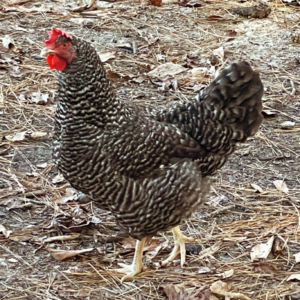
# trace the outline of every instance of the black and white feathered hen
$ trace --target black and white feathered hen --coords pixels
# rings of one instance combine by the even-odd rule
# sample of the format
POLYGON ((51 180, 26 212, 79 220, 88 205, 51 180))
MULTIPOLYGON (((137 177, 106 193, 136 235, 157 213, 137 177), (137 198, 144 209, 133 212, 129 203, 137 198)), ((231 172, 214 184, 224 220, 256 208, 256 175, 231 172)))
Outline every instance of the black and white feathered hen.
POLYGON ((199 99, 176 105, 169 109, 148 114, 135 103, 124 102, 115 97, 102 63, 95 49, 88 43, 60 29, 53 28, 45 45, 42 55, 47 57, 47 61, 50 67, 58 70, 58 100, 55 121, 54 156, 59 169, 72 186, 90 197, 103 208, 113 213, 121 229, 138 240, 133 264, 124 268, 128 273, 122 280, 131 278, 140 272, 143 267, 142 258, 143 248, 146 237, 173 228, 175 246, 169 258, 163 264, 173 260, 180 251, 182 266, 185 261, 185 241, 190 240, 180 232, 179 224, 191 215, 204 200, 209 188, 209 175, 222 167, 239 142, 243 142, 256 133, 263 119, 261 98, 263 93, 263 87, 258 73, 253 71, 247 62, 234 63, 228 67, 216 78, 199 99))

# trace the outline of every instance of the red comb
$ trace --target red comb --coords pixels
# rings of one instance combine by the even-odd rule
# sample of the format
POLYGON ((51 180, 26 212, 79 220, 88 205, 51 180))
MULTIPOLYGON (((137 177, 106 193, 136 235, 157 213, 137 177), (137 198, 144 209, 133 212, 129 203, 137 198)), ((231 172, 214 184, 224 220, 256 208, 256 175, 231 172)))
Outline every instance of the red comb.
POLYGON ((52 30, 53 31, 48 31, 47 33, 49 37, 49 39, 45 41, 45 45, 48 46, 56 42, 57 37, 61 35, 71 39, 73 38, 70 34, 58 28, 53 27, 52 30))

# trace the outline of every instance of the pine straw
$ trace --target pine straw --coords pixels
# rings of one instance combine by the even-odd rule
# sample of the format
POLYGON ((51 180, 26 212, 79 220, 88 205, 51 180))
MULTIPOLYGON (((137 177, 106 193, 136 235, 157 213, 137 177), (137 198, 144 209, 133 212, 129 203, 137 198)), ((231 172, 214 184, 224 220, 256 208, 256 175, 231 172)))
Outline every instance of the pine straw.
MULTIPOLYGON (((111 4, 99 2, 100 9, 96 12, 86 12, 81 16, 75 13, 67 13, 68 5, 60 0, 49 10, 53 3, 45 1, 41 7, 37 1, 24 1, 1 5, 8 10, 0 12, 0 37, 7 33, 24 52, 8 51, 0 45, 1 58, 12 59, 1 64, 0 109, 1 118, 0 134, 3 138, 0 147, 0 223, 13 232, 6 238, 0 234, 0 299, 167 299, 162 284, 172 284, 192 290, 203 284, 210 285, 220 279, 230 284, 233 291, 242 293, 253 299, 300 299, 300 288, 296 282, 286 280, 290 275, 300 273, 294 254, 299 253, 299 228, 300 224, 299 205, 299 133, 274 133, 283 121, 294 121, 299 127, 299 46, 291 43, 290 34, 298 25, 299 7, 285 7, 280 1, 268 2, 274 10, 266 20, 246 19, 229 13, 229 9, 238 5, 248 6, 256 2, 239 4, 235 1, 216 1, 207 2, 203 7, 194 9, 166 3, 161 8, 151 7, 146 3, 123 1, 111 4), (172 101, 185 101, 194 96, 194 81, 188 77, 178 77, 179 90, 163 92, 157 90, 159 82, 146 80, 139 84, 130 79, 164 62, 164 58, 187 67, 210 67, 209 59, 214 49, 224 46, 226 59, 219 61, 219 68, 238 60, 248 60, 260 73, 265 86, 264 108, 275 112, 276 116, 267 118, 256 136, 240 147, 216 178, 210 201, 182 226, 185 233, 198 239, 190 248, 186 268, 180 269, 178 261, 166 268, 158 268, 156 264, 168 255, 172 245, 171 233, 166 233, 148 243, 166 245, 152 260, 146 259, 147 270, 131 282, 120 283, 121 275, 114 271, 118 263, 126 261, 130 263, 133 257, 133 246, 128 242, 103 243, 118 230, 111 215, 88 204, 82 205, 80 210, 77 203, 71 201, 58 203, 68 186, 65 182, 52 183, 57 171, 51 163, 50 145, 54 111, 55 75, 44 63, 34 60, 32 56, 40 53, 46 30, 56 25, 94 42, 99 52, 116 52, 116 57, 105 64, 110 72, 118 95, 142 103, 162 106, 172 101), (54 260, 44 247, 70 250, 94 248, 98 249, 64 262, 54 260), (267 242, 271 236, 275 237, 273 248, 266 260, 251 262, 250 251, 256 245, 267 242), (114 47, 119 42, 136 42, 137 54, 123 52, 114 47), (69 241, 43 243, 44 238, 79 233, 79 237, 69 241), (33 91, 48 94, 47 105, 31 103, 33 91), (284 180, 290 191, 286 194, 276 190, 273 180, 284 180), (70 18, 83 18, 94 23, 91 28, 76 23, 70 18), (23 140, 13 142, 5 137, 27 131, 23 140), (47 137, 33 138, 32 132, 47 132, 47 137), (225 35, 232 29, 238 33, 234 39, 225 35), (258 184, 264 192, 257 193, 251 184, 258 184), (233 276, 223 278, 222 273, 233 270, 233 276), (23 7, 30 8, 36 10, 25 11, 23 7), (46 162, 47 166, 37 166, 46 162)), ((213 79, 204 76, 196 80, 208 84, 213 79)))

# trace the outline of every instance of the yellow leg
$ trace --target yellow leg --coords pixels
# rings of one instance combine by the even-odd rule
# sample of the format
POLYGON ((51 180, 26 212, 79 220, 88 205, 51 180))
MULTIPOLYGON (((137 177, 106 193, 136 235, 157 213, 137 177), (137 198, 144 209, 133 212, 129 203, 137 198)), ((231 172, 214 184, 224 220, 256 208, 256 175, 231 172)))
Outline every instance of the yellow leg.
POLYGON ((174 240, 175 244, 173 249, 170 255, 166 260, 162 261, 161 265, 164 266, 175 259, 180 252, 181 258, 181 267, 183 267, 185 263, 186 259, 186 250, 185 243, 194 241, 194 238, 188 237, 184 235, 183 234, 181 231, 179 226, 177 226, 172 229, 172 231, 174 236, 174 240))
POLYGON ((136 275, 142 272, 144 268, 144 265, 142 261, 143 255, 143 251, 146 239, 146 237, 142 239, 140 240, 142 241, 137 240, 136 245, 134 257, 133 261, 131 265, 122 264, 118 264, 123 268, 119 269, 116 269, 116 271, 121 273, 125 273, 128 274, 123 277, 122 276, 121 282, 123 282, 126 280, 130 280, 134 279, 135 275, 136 275))

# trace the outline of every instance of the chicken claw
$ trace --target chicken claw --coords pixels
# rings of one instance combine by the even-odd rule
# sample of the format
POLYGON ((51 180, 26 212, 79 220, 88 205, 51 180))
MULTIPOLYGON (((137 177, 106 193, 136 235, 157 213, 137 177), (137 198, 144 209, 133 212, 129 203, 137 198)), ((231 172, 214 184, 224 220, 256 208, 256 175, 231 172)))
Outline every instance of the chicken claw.
POLYGON ((175 244, 173 249, 169 257, 165 260, 161 262, 161 265, 164 266, 175 259, 180 252, 181 258, 181 267, 183 267, 185 263, 186 259, 186 248, 185 243, 188 242, 192 242, 195 240, 194 238, 185 236, 181 231, 179 226, 177 226, 172 229, 172 231, 174 236, 174 240, 175 244))
POLYGON ((138 240, 136 244, 135 253, 133 261, 131 265, 121 264, 122 263, 118 264, 123 268, 119 269, 116 269, 116 271, 121 273, 125 273, 126 275, 122 277, 121 281, 122 283, 126 280, 130 280, 134 279, 135 276, 145 270, 146 268, 142 262, 144 245, 146 240, 146 237, 140 240, 141 241, 138 240))

